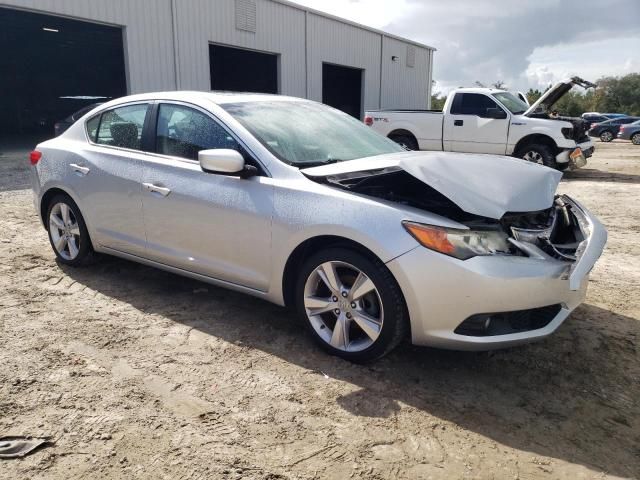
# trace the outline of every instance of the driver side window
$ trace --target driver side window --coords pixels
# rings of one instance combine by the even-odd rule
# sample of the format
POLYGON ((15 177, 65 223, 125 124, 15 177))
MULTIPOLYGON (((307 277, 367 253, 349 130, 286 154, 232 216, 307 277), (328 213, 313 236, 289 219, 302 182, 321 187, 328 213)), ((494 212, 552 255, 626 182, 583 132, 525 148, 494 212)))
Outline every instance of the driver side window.
POLYGON ((198 151, 212 149, 233 149, 241 152, 241 148, 232 136, 221 126, 211 118, 195 109, 180 105, 166 104, 160 104, 159 109, 156 132, 156 152, 162 154, 193 160, 198 160, 198 151))
POLYGON ((490 110, 500 109, 496 102, 487 96, 482 94, 472 93, 457 93, 451 109, 451 114, 464 115, 475 115, 481 117, 488 117, 487 111, 490 110))

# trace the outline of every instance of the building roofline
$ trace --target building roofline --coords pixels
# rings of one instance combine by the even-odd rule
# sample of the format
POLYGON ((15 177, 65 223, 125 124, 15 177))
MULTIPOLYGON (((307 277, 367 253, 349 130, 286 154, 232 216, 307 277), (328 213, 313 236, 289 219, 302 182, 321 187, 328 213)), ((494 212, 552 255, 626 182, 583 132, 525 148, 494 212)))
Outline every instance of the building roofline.
POLYGON ((434 47, 393 34, 346 19, 327 13, 286 0, 269 0, 271 1, 306 12, 323 17, 365 30, 412 45, 433 51, 437 51, 438 50, 434 47))

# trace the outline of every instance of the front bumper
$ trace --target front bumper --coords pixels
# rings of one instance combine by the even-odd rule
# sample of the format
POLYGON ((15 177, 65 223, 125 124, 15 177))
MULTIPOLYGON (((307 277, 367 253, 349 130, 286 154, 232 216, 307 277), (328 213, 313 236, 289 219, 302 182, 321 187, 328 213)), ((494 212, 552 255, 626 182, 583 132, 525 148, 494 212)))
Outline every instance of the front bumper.
POLYGON ((599 221, 576 202, 576 207, 583 216, 584 228, 589 231, 577 255, 578 259, 572 263, 549 259, 544 260, 521 256, 480 256, 463 261, 434 252, 420 246, 386 264, 397 280, 404 294, 411 321, 412 340, 414 344, 461 350, 484 350, 507 347, 537 340, 552 334, 568 316, 585 298, 589 272, 602 252, 607 238, 606 231, 599 221), (521 332, 486 336, 474 336, 455 333, 456 328, 464 321, 473 315, 533 309, 557 304, 562 307, 551 321, 541 328, 521 332))

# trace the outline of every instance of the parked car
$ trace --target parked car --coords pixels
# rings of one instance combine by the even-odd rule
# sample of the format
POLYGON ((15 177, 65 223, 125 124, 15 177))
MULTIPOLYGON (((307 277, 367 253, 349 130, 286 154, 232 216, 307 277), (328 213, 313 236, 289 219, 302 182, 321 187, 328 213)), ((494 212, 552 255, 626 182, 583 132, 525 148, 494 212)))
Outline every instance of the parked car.
POLYGON ((603 142, 609 142, 616 138, 621 125, 624 125, 632 123, 640 119, 640 117, 618 117, 620 118, 611 119, 604 122, 591 124, 591 127, 587 134, 592 137, 598 137, 603 142))
POLYGON ((509 157, 433 152, 409 152, 341 111, 311 101, 273 95, 185 92, 134 95, 107 103, 75 123, 61 136, 38 145, 30 160, 35 203, 59 263, 77 267, 97 252, 114 255, 259 297, 280 305, 293 306, 315 340, 330 353, 358 362, 384 356, 408 334, 414 344, 473 350, 504 347, 540 339, 552 334, 585 297, 589 273, 604 247, 607 233, 597 218, 573 198, 555 193, 562 174, 549 168, 509 157))
POLYGON ((640 120, 639 120, 630 124, 620 126, 620 128, 617 136, 620 139, 626 140, 630 140, 635 145, 640 145, 640 120))
POLYGON ((601 114, 594 112, 590 112, 582 114, 581 118, 589 123, 590 125, 594 123, 599 123, 607 121, 611 119, 611 117, 608 117, 602 114, 601 114))
POLYGON ((54 124, 54 134, 56 137, 60 135, 65 131, 76 121, 90 111, 103 103, 93 103, 80 109, 67 117, 63 120, 59 121, 54 124))
POLYGON ((512 93, 502 90, 483 88, 464 88, 455 90, 449 94, 442 111, 412 110, 379 110, 366 112, 365 123, 381 134, 403 145, 411 150, 432 150, 510 155, 562 170, 572 165, 576 167, 584 166, 594 150, 593 144, 586 134, 589 124, 581 118, 559 117, 552 114, 552 106, 575 85, 590 87, 594 85, 579 78, 575 77, 558 84, 549 90, 530 107, 512 93))

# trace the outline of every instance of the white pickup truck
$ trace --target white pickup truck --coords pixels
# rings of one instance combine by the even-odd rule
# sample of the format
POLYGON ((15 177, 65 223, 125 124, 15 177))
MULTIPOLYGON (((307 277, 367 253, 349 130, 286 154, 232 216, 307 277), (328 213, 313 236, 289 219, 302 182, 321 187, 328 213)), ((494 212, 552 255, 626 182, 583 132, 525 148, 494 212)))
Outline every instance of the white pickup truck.
POLYGON ((531 107, 509 91, 485 88, 461 88, 450 93, 445 103, 443 111, 421 110, 388 110, 366 111, 365 123, 380 133, 412 150, 430 150, 511 155, 561 170, 570 167, 583 167, 595 149, 586 132, 590 124, 580 118, 560 117, 552 109, 553 105, 576 84, 588 89, 596 85, 576 77, 557 83, 543 95, 531 107))

